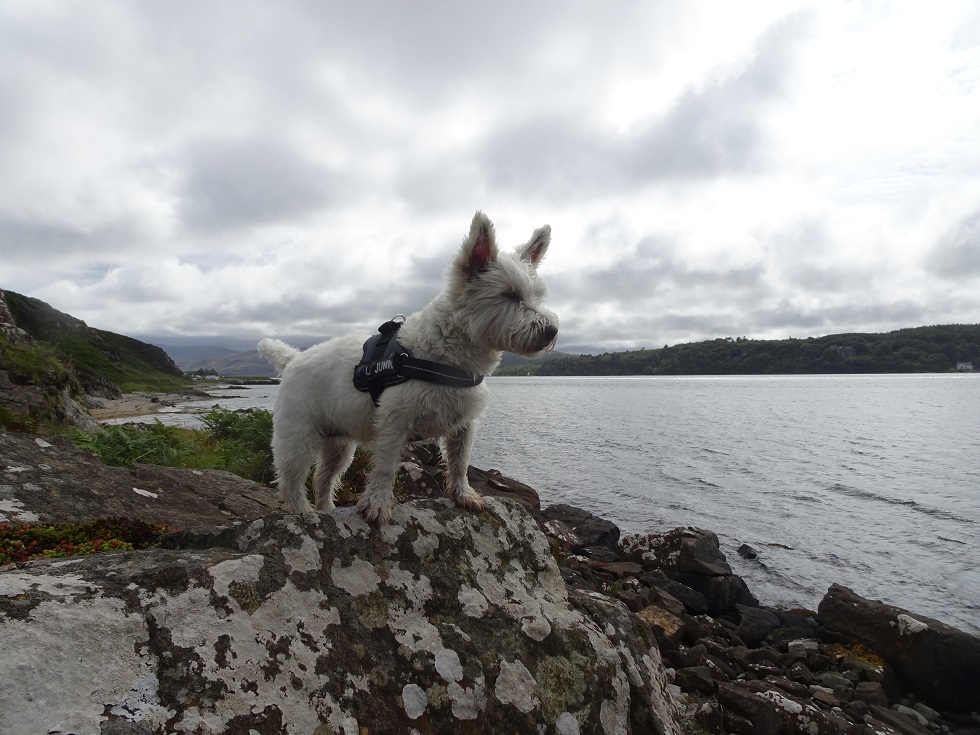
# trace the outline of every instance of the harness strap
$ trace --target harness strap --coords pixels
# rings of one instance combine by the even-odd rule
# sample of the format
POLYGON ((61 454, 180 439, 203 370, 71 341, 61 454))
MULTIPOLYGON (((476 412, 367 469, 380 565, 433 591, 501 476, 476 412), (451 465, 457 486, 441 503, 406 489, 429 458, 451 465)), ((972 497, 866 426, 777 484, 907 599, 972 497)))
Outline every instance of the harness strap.
POLYGON ((406 352, 396 356, 396 366, 401 374, 409 378, 415 378, 442 385, 457 387, 474 387, 483 382, 483 375, 474 376, 470 373, 454 366, 434 362, 415 357, 406 352))
POLYGON ((356 389, 362 392, 369 392, 376 407, 385 388, 402 383, 414 378, 441 385, 453 387, 474 387, 483 381, 483 375, 475 376, 457 367, 413 357, 395 338, 405 318, 399 314, 392 320, 381 325, 378 334, 364 342, 362 359, 354 369, 353 382, 356 389), (397 320, 400 315, 402 322, 397 320))

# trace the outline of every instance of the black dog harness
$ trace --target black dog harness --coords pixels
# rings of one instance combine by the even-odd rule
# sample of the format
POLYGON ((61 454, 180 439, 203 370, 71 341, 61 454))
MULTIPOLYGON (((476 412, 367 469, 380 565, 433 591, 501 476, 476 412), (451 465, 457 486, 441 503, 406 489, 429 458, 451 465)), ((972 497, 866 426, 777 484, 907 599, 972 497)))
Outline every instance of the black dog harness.
POLYGON ((356 389, 362 392, 369 392, 376 406, 385 388, 402 383, 414 378, 441 385, 456 387, 474 387, 483 381, 483 375, 475 376, 459 368, 414 357, 395 337, 404 320, 404 316, 399 315, 379 327, 379 334, 370 338, 364 343, 362 359, 354 369, 353 382, 356 389), (396 321, 400 316, 402 321, 396 321))

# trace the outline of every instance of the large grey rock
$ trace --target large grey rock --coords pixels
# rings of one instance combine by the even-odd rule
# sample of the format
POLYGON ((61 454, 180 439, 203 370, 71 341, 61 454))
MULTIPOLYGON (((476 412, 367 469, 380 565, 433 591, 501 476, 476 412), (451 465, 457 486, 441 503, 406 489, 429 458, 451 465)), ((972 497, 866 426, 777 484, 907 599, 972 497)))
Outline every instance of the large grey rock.
POLYGON ((166 539, 167 549, 33 563, 0 572, 0 732, 155 733, 504 733, 680 733, 660 656, 652 636, 621 603, 596 594, 568 592, 535 519, 513 500, 488 498, 484 514, 462 512, 443 499, 398 504, 392 525, 371 528, 349 508, 322 515, 275 515, 221 529, 182 532, 166 539))
POLYGON ((934 707, 967 711, 980 709, 980 638, 954 628, 939 621, 877 601, 865 599, 844 586, 833 584, 819 604, 818 621, 821 626, 864 644, 873 650, 890 664, 906 689, 934 707))

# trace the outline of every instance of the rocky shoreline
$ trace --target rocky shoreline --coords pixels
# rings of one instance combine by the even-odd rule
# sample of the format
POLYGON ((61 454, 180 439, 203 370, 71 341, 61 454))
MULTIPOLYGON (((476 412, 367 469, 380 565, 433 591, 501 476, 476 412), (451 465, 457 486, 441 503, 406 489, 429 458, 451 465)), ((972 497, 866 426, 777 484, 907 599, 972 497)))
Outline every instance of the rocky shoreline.
POLYGON ((209 394, 193 388, 178 391, 125 393, 116 398, 108 398, 89 396, 86 399, 88 410, 94 420, 103 421, 152 415, 164 408, 186 403, 203 401, 214 398, 209 394))
MULTIPOLYGON (((542 506, 534 489, 491 470, 470 469, 470 482, 480 493, 498 498, 485 515, 453 510, 443 501, 439 449, 430 443, 409 448, 400 467, 397 486, 402 502, 395 525, 372 531, 346 508, 316 521, 284 514, 271 489, 221 473, 148 467, 109 468, 66 441, 12 433, 0 434, 0 522, 82 520, 115 509, 127 515, 199 529, 177 534, 160 550, 54 562, 33 562, 0 568, 0 682, 0 713, 33 712, 41 689, 55 696, 53 676, 75 710, 57 709, 59 717, 90 718, 102 733, 210 732, 294 732, 315 697, 321 732, 472 732, 468 724, 571 735, 589 733, 647 733, 980 735, 980 639, 928 618, 865 598, 834 584, 815 610, 761 606, 743 580, 732 572, 713 532, 691 527, 624 537, 614 524, 570 505, 542 506), (133 629, 132 616, 147 621, 113 650, 114 628, 86 642, 82 655, 119 662, 122 683, 94 685, 57 675, 58 659, 79 660, 73 633, 88 614, 133 629), (317 619, 345 621, 324 640, 310 635, 309 625, 317 619), (340 679, 326 661, 325 646, 359 675, 340 679), (210 603, 218 616, 187 635, 180 632, 210 603), (276 601, 287 594, 323 595, 296 608, 276 601), (53 670, 34 671, 39 648, 53 670), (381 711, 371 704, 381 691, 392 697, 381 711), (259 652, 246 648, 251 638, 264 641, 259 652)), ((52 721, 53 732, 88 732, 52 721)))
POLYGON ((543 512, 545 532, 565 555, 559 561, 563 578, 571 587, 604 592, 620 600, 654 631, 687 725, 693 722, 709 733, 901 733, 909 735, 937 732, 980 735, 980 639, 932 619, 861 597, 842 585, 831 585, 816 611, 761 606, 727 562, 712 531, 690 527, 621 538, 615 525, 570 506, 552 506, 543 512))

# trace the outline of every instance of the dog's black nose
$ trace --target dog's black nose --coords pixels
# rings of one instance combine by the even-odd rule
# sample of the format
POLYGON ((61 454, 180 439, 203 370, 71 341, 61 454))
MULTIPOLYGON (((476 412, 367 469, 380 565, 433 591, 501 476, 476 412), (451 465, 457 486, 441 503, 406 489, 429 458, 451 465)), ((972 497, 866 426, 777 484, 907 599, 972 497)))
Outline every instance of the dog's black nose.
POLYGON ((556 336, 558 332, 558 328, 552 325, 549 325, 543 329, 543 336, 546 341, 550 343, 556 336))

